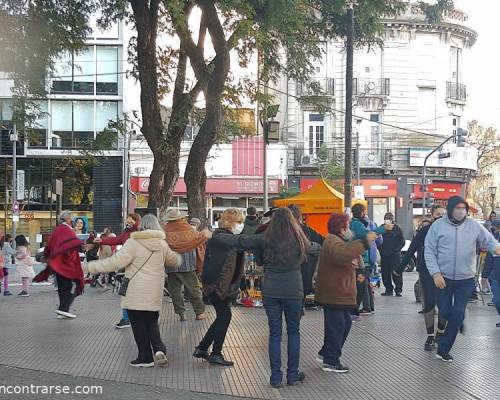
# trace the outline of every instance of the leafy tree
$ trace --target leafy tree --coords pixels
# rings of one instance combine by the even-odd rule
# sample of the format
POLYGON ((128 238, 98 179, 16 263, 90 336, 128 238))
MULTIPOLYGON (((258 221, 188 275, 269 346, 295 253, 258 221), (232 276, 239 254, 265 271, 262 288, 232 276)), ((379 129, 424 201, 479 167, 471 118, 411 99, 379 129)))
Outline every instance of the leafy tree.
POLYGON ((469 136, 467 140, 469 144, 478 150, 478 157, 477 161, 478 167, 476 175, 471 181, 468 186, 468 197, 473 199, 476 204, 480 207, 485 217, 491 208, 491 198, 488 189, 492 184, 494 180, 494 168, 497 168, 500 157, 500 137, 496 129, 492 127, 486 128, 480 125, 478 121, 474 120, 469 123, 468 130, 469 136))
MULTIPOLYGON (((312 60, 321 56, 320 41, 345 36, 347 0, 93 0, 42 0, 38 1, 0 0, 0 69, 10 71, 15 78, 17 95, 24 99, 36 96, 45 91, 40 79, 51 69, 54 56, 65 50, 77 51, 83 48, 85 35, 90 31, 88 23, 90 14, 99 11, 101 15, 99 22, 103 27, 118 19, 125 19, 135 27, 136 35, 130 43, 129 55, 134 64, 134 75, 139 79, 141 90, 142 131, 154 156, 154 160, 149 189, 149 205, 163 209, 167 207, 179 174, 180 145, 196 101, 202 94, 206 102, 204 119, 189 154, 185 178, 188 190, 189 211, 193 215, 204 217, 204 190, 206 179, 204 165, 210 149, 224 134, 223 126, 228 107, 238 101, 234 93, 245 93, 255 100, 263 95, 254 82, 233 82, 229 73, 231 58, 236 56, 241 66, 248 66, 251 57, 258 49, 261 68, 261 81, 266 83, 284 74, 299 81, 307 81, 312 71, 312 60), (168 91, 173 95, 171 116, 167 127, 163 126, 160 110, 160 100, 168 91), (195 8, 201 13, 196 38, 188 24, 195 8), (160 46, 158 35, 170 35, 178 40, 160 46), (194 82, 189 79, 189 68, 195 73, 194 82), (207 47, 208 35, 212 46, 207 47)), ((383 28, 379 17, 398 15, 406 6, 401 0, 357 0, 355 7, 356 29, 356 42, 359 46, 379 42, 383 28)), ((24 113, 23 102, 19 102, 20 115, 24 113)), ((270 101, 264 97, 263 105, 270 101)))

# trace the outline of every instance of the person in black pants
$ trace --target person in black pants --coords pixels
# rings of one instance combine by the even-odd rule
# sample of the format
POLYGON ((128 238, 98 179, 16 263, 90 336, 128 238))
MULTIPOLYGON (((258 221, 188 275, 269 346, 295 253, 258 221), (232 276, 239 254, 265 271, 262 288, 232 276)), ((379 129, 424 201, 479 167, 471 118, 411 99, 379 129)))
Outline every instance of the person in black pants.
POLYGON ((159 352, 166 354, 166 347, 161 338, 158 322, 159 318, 159 312, 155 311, 132 310, 128 308, 128 313, 132 328, 133 333, 138 349, 138 360, 148 360, 153 361, 153 355, 159 352))
POLYGON ((72 291, 73 289, 73 281, 59 274, 56 274, 57 284, 57 288, 60 301, 59 310, 64 312, 69 313, 70 308, 74 300, 75 296, 72 291))
POLYGON ((236 298, 244 271, 244 253, 238 251, 232 246, 221 243, 216 240, 217 236, 221 234, 240 234, 243 229, 244 215, 236 209, 226 209, 219 220, 219 229, 215 230, 212 237, 207 243, 202 275, 203 291, 205 296, 214 307, 216 312, 216 318, 193 353, 193 357, 207 360, 211 365, 232 366, 233 362, 225 359, 222 353, 222 349, 231 320, 231 303, 236 298), (207 352, 212 345, 212 353, 207 352))
POLYGON ((401 263, 401 250, 405 244, 405 240, 401 228, 394 223, 394 215, 391 213, 386 213, 384 219, 386 224, 394 224, 393 230, 388 231, 383 234, 383 242, 380 248, 382 279, 385 289, 385 293, 382 293, 383 296, 391 296, 395 293, 397 297, 401 297, 403 282, 402 275, 394 275, 393 271, 399 267, 401 263))
MULTIPOLYGON (((428 337, 424 345, 425 351, 432 351, 435 347, 436 340, 435 337, 435 318, 434 316, 436 304, 436 288, 433 279, 430 274, 425 263, 424 252, 425 239, 429 230, 431 225, 429 224, 420 228, 412 241, 408 250, 402 260, 400 266, 393 272, 396 277, 401 276, 409 262, 411 257, 417 252, 417 269, 423 294, 423 313, 428 337)), ((432 220, 435 221, 443 216, 447 212, 441 205, 433 205, 431 212, 432 220)), ((438 325, 436 334, 442 334, 446 326, 446 322, 440 315, 438 318, 438 325)))

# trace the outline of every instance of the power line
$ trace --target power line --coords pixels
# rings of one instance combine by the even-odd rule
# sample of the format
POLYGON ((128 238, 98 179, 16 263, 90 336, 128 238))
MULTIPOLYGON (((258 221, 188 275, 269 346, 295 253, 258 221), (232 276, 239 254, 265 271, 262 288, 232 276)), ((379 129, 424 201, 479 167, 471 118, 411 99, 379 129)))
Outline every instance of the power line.
MULTIPOLYGON (((387 126, 397 130, 410 132, 422 135, 429 136, 442 139, 444 137, 443 135, 433 134, 429 133, 401 127, 393 124, 386 123, 379 121, 372 121, 366 117, 353 114, 353 117, 363 120, 369 121, 383 126, 387 126)), ((327 109, 332 112, 337 112, 342 114, 346 114, 346 111, 337 109, 330 107, 318 102, 312 101, 308 99, 308 103, 319 107, 322 109, 327 109)), ((283 91, 279 89, 268 86, 262 83, 263 86, 267 86, 268 88, 278 93, 300 100, 307 98, 307 96, 304 97, 290 94, 283 91)))

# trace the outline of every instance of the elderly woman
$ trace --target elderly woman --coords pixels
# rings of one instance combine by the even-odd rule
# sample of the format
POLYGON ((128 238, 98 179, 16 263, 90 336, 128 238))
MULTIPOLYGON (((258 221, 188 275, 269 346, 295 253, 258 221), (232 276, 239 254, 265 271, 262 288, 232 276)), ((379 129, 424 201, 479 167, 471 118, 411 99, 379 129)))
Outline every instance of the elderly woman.
POLYGON ((33 281, 38 282, 46 280, 52 274, 56 274, 58 293, 60 302, 59 307, 56 311, 58 319, 76 318, 76 315, 70 312, 70 308, 73 302, 74 298, 82 293, 84 288, 83 272, 79 253, 85 243, 77 237, 72 226, 73 217, 70 211, 63 211, 59 217, 59 225, 53 232, 47 244, 44 249, 44 258, 47 263, 47 268, 36 276, 33 281), (74 295, 73 293, 73 282, 76 286, 74 295))
POLYGON ((179 267, 182 258, 176 253, 172 251, 165 240, 165 234, 157 219, 154 215, 148 214, 141 221, 138 232, 132 233, 129 240, 127 240, 121 250, 111 257, 89 263, 84 268, 92 274, 107 273, 124 268, 125 276, 128 280, 128 286, 121 305, 123 309, 127 309, 134 336, 138 349, 138 357, 129 364, 134 367, 151 367, 155 365, 163 365, 167 363, 166 348, 161 339, 158 324, 159 314, 163 298, 163 287, 165 276, 165 267, 179 267))
POLYGON ((373 232, 367 233, 364 239, 348 242, 351 236, 348 226, 348 217, 344 214, 332 214, 329 219, 328 224, 329 235, 325 239, 321 250, 316 283, 316 301, 323 306, 324 314, 324 344, 319 353, 318 361, 322 362, 324 371, 342 373, 348 372, 349 368, 342 365, 340 361, 341 351, 351 329, 351 312, 356 306, 357 291, 356 286, 356 276, 355 272, 361 262, 361 256, 377 238, 377 234, 373 232))
POLYGON ((212 238, 208 241, 205 255, 205 259, 202 276, 203 290, 205 295, 214 307, 216 312, 216 318, 193 353, 193 357, 206 359, 211 365, 232 366, 233 362, 225 359, 222 354, 222 349, 232 316, 231 311, 231 304, 238 294, 239 285, 244 273, 244 253, 238 251, 232 246, 220 243, 215 238, 221 234, 228 234, 232 235, 241 233, 244 219, 244 215, 236 209, 226 209, 219 220, 219 228, 214 231, 212 238), (213 345, 211 354, 209 356, 208 348, 213 345))

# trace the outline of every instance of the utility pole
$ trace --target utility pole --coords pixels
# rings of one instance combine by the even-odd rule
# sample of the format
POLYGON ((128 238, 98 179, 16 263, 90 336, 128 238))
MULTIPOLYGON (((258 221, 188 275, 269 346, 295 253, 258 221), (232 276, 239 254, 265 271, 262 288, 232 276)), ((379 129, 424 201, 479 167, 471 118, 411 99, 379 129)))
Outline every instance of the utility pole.
MULTIPOLYGON (((12 134, 10 135, 10 139, 12 143, 13 148, 12 153, 13 158, 12 159, 13 170, 12 173, 12 209, 13 213, 12 220, 12 237, 14 240, 18 232, 16 232, 19 215, 19 206, 17 202, 17 142, 18 140, 16 124, 14 122, 12 134)), ((13 242, 14 249, 15 247, 15 239, 13 242)))
POLYGON ((352 203, 352 130, 353 98, 353 55, 354 47, 354 6, 352 2, 349 3, 347 11, 347 22, 346 53, 346 91, 345 132, 345 166, 344 189, 345 208, 350 210, 352 203))
MULTIPOLYGON (((267 163, 267 139, 265 134, 263 137, 263 202, 264 204, 263 209, 265 213, 268 209, 268 186, 267 163)), ((267 132, 268 126, 268 108, 267 104, 268 88, 266 81, 264 88, 264 96, 266 100, 264 111, 264 122, 263 124, 264 128, 264 132, 267 132)))

